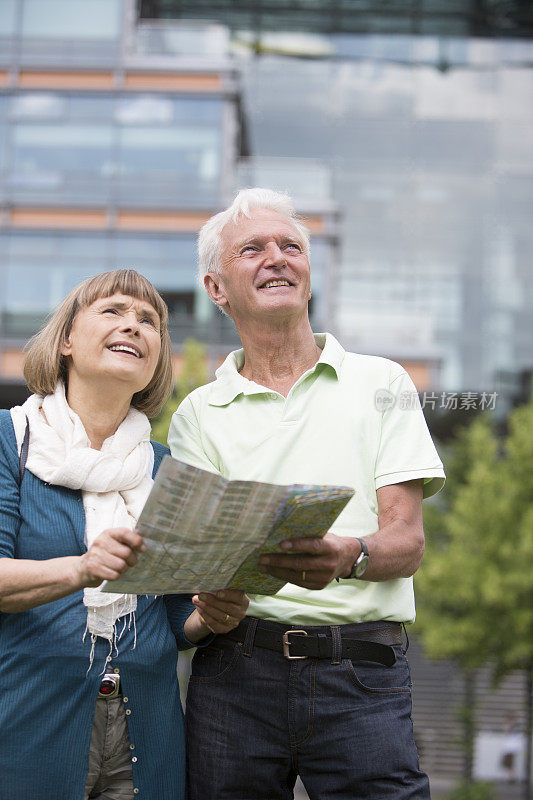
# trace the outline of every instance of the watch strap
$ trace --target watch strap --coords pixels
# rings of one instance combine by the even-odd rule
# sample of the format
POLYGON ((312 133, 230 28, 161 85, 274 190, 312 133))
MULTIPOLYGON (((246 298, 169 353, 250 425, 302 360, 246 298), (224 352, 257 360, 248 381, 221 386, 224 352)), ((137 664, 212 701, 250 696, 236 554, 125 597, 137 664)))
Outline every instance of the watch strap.
MULTIPOLYGON (((353 565, 349 575, 341 579, 343 580, 351 580, 360 578, 367 569, 369 561, 369 552, 365 540, 355 536, 361 547, 361 551, 353 565)), ((336 582, 340 582, 341 578, 335 578, 336 582)))
POLYGON ((368 548, 363 538, 356 537, 361 547, 361 551, 358 557, 354 563, 348 579, 358 579, 363 575, 367 568, 369 561, 369 555, 368 548))

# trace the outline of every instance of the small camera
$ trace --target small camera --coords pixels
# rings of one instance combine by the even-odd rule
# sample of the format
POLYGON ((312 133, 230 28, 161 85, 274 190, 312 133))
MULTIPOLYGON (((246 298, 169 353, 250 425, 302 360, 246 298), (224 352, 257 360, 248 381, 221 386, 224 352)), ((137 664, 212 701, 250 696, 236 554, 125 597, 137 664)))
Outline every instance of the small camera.
POLYGON ((119 695, 120 687, 120 676, 115 674, 105 674, 102 679, 98 695, 99 698, 112 699, 119 695))

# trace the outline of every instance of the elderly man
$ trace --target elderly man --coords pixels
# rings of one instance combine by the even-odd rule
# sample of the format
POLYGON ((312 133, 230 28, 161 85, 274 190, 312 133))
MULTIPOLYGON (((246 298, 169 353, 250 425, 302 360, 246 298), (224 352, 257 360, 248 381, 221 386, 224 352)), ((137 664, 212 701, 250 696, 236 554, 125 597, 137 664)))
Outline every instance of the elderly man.
POLYGON ((356 493, 323 540, 305 539, 281 553, 260 558, 265 571, 287 582, 275 596, 252 596, 248 616, 232 633, 218 637, 195 656, 187 703, 190 800, 284 800, 291 797, 298 773, 312 800, 368 798, 401 800, 430 797, 427 777, 420 769, 412 732, 409 670, 402 646, 402 625, 415 617, 412 577, 420 564, 424 547, 421 500, 441 489, 445 476, 420 410, 399 399, 414 396, 414 387, 402 366, 382 358, 347 353, 330 334, 313 335, 307 315, 311 288, 308 233, 295 216, 289 197, 266 190, 252 189, 240 192, 231 206, 208 221, 199 236, 200 276, 211 299, 232 318, 244 347, 230 354, 216 373, 216 381, 192 392, 174 414, 168 439, 174 457, 233 479, 250 479, 276 483, 341 484, 355 487, 356 493))

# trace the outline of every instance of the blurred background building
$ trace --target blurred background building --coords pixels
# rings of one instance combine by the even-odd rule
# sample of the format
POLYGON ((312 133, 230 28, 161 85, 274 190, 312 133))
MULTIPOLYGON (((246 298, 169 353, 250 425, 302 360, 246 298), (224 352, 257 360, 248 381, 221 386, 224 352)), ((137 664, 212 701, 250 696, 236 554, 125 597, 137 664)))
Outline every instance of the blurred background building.
MULTIPOLYGON (((251 155, 263 165, 262 182, 291 189, 295 184, 286 159, 319 159, 330 174, 329 191, 340 209, 340 245, 335 274, 335 318, 327 320, 350 348, 390 356, 404 362, 421 388, 510 390, 509 381, 531 367, 533 277, 529 267, 533 233, 528 222, 532 210, 533 124, 533 11, 530 3, 493 0, 430 0, 380 3, 351 0, 290 2, 286 0, 217 0, 141 0, 141 17, 156 30, 170 20, 176 28, 188 17, 216 19, 229 26, 232 47, 243 81, 243 103, 251 155)), ((307 189, 314 197, 325 185, 313 176, 307 189)))
POLYGON ((187 334, 207 343, 214 364, 236 341, 232 325, 215 312, 195 284, 195 234, 204 220, 229 202, 236 188, 264 185, 289 190, 313 231, 313 327, 333 330, 348 348, 389 356, 404 363, 420 389, 513 391, 531 364, 533 277, 529 264, 533 233, 530 222, 533 194, 533 26, 529 3, 467 2, 366 3, 359 0, 290 3, 285 0, 179 2, 174 0, 0 0, 0 240, 0 401, 7 406, 21 393, 21 346, 69 288, 88 275, 116 266, 134 266, 151 278, 167 299, 176 351, 187 334))
MULTIPOLYGON (((238 188, 257 185, 290 191, 312 232, 313 328, 332 330, 348 349, 387 356, 404 363, 421 392, 498 391, 500 412, 525 385, 533 367, 533 224, 533 7, 522 0, 396 0, 385 3, 359 0, 90 0, 0 0, 0 406, 9 407, 27 395, 22 377, 23 345, 67 291, 87 276, 115 267, 134 267, 152 280, 168 302, 177 370, 184 338, 193 337, 206 344, 213 368, 238 342, 231 322, 216 312, 196 283, 196 233, 206 219, 229 203, 238 188)), ((457 697, 464 689, 450 664, 429 671, 415 643, 413 663, 416 672, 415 719, 423 760, 437 782, 461 772, 456 717, 442 690, 443 684, 457 697), (435 702, 440 703, 440 728, 435 730, 435 702)), ((487 691, 477 713, 484 728, 498 731, 507 712, 519 713, 520 676, 513 676, 495 693, 487 691)))
MULTIPOLYGON (((22 377, 23 345, 67 292, 88 275, 120 266, 137 268, 153 281, 169 304, 171 333, 178 358, 180 345, 188 335, 206 343, 213 365, 238 343, 232 323, 216 311, 196 282, 196 235, 200 225, 229 202, 241 178, 245 183, 262 181, 262 168, 249 155, 238 66, 229 54, 229 31, 219 23, 189 22, 159 25, 139 23, 137 5, 129 0, 0 0, 0 203, 0 404, 8 407, 25 395, 22 377)), ((299 210, 305 214, 313 234, 314 293, 312 315, 315 327, 322 330, 333 315, 333 297, 328 275, 335 263, 336 221, 323 165, 288 161, 287 168, 299 210)))

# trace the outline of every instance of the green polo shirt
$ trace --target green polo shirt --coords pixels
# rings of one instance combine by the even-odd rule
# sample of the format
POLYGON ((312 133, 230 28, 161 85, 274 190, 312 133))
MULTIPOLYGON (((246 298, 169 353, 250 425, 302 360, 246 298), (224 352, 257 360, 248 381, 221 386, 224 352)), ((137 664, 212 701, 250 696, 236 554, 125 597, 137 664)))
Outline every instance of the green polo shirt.
MULTIPOLYGON (((411 380, 401 365, 383 358, 346 352, 331 334, 316 334, 315 339, 323 353, 315 366, 300 377, 286 397, 239 375, 244 362, 244 350, 233 351, 217 371, 215 381, 192 392, 173 414, 168 441, 173 456, 192 465, 219 473, 230 479, 256 480, 280 484, 302 483, 348 485, 357 491, 330 530, 339 536, 370 537, 378 528, 377 488, 414 479, 424 479, 424 497, 432 496, 442 488, 445 478, 443 468, 430 436, 411 380)), ((274 596, 252 596, 249 615, 290 624, 339 624, 377 620, 414 621, 415 611, 412 577, 380 582, 349 580, 334 581, 322 590, 308 590, 288 583, 274 596)))

